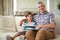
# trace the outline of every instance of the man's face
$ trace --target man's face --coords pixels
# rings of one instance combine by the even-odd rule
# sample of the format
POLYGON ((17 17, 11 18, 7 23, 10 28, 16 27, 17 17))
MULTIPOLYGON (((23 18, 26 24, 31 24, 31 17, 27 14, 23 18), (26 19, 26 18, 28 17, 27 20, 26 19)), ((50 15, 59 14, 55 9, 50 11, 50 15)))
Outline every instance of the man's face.
POLYGON ((40 12, 44 12, 45 10, 45 5, 41 3, 42 4, 37 4, 37 7, 40 12))

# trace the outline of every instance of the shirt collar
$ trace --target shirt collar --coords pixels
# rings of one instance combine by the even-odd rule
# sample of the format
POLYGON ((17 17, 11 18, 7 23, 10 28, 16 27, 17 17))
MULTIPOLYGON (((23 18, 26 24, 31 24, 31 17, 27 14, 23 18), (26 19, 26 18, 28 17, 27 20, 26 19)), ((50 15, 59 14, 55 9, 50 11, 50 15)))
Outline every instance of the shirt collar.
MULTIPOLYGON (((44 11, 43 15, 47 14, 49 12, 45 11, 44 11)), ((41 15, 40 12, 39 15, 41 15)))

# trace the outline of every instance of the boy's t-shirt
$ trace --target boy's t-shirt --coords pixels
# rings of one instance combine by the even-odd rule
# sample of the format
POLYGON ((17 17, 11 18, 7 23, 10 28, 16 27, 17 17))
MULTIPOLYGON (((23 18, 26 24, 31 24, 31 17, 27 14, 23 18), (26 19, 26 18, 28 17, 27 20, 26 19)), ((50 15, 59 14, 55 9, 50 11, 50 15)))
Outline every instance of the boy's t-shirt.
POLYGON ((24 21, 22 25, 24 28, 24 30, 34 30, 36 26, 37 25, 35 21, 32 21, 32 23, 25 22, 24 21))

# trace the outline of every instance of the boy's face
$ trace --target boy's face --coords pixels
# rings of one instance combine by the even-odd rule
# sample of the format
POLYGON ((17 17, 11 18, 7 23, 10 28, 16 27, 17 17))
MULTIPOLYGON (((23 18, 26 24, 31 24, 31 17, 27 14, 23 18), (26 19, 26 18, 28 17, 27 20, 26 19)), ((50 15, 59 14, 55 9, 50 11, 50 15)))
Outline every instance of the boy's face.
POLYGON ((26 18, 27 18, 27 20, 31 21, 33 17, 32 16, 30 13, 26 18))

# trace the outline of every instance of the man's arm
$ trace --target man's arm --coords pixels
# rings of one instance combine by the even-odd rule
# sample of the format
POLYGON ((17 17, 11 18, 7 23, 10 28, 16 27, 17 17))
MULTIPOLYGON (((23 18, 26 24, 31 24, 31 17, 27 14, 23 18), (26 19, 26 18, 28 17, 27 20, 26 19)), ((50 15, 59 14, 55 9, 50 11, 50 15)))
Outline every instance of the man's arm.
POLYGON ((52 23, 48 24, 43 24, 39 25, 34 29, 46 28, 55 28, 56 24, 57 23, 52 23))
POLYGON ((49 22, 51 23, 47 24, 41 24, 36 27, 38 29, 45 27, 48 28, 55 28, 56 24, 55 19, 53 14, 50 14, 50 18, 49 22))
POLYGON ((40 27, 52 28, 55 28, 56 24, 57 23, 52 23, 48 24, 40 25, 40 27))
POLYGON ((55 28, 56 24, 55 20, 55 16, 52 14, 50 14, 49 17, 50 17, 49 20, 49 24, 42 25, 45 27, 50 28, 55 28))

